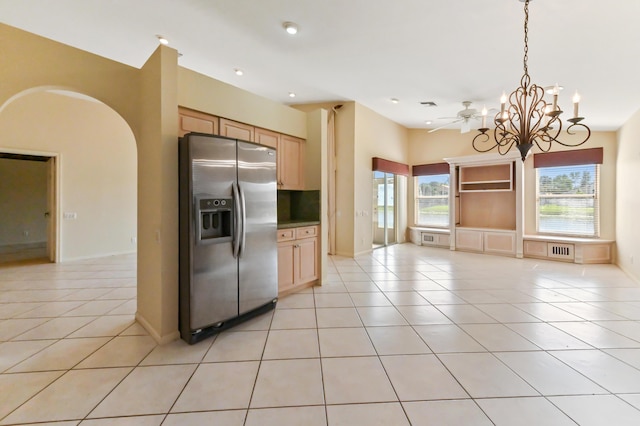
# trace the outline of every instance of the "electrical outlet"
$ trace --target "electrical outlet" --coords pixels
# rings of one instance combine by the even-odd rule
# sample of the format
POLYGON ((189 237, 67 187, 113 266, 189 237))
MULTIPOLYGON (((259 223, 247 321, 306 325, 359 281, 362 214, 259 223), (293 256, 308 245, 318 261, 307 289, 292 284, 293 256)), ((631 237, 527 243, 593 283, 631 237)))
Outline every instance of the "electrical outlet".
POLYGON ((132 244, 136 244, 137 242, 137 237, 131 237, 131 242, 132 244))
POLYGON ((77 213, 75 212, 64 212, 63 214, 63 218, 66 219, 77 219, 77 213))

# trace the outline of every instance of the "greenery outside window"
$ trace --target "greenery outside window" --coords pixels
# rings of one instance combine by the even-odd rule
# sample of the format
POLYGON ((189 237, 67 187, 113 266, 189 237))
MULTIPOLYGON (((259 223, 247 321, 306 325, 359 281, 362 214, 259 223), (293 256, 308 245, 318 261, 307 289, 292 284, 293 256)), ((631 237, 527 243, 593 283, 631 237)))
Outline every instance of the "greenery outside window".
POLYGON ((582 164, 565 166, 536 168, 537 178, 537 232, 543 234, 555 234, 588 237, 597 237, 599 233, 599 164, 582 164))
POLYGON ((449 226, 449 205, 450 175, 448 174, 440 174, 414 177, 415 199, 415 221, 417 226, 441 227, 445 228, 449 226))

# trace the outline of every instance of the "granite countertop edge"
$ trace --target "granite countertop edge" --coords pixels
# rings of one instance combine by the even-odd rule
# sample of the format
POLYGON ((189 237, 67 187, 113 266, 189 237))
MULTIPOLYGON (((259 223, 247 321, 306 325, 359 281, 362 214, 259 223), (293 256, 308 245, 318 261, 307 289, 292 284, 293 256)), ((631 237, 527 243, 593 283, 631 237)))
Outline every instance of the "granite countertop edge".
POLYGON ((299 227, 310 226, 319 225, 321 221, 300 221, 290 220, 292 221, 288 221, 278 222, 277 228, 280 229, 296 228, 299 227))

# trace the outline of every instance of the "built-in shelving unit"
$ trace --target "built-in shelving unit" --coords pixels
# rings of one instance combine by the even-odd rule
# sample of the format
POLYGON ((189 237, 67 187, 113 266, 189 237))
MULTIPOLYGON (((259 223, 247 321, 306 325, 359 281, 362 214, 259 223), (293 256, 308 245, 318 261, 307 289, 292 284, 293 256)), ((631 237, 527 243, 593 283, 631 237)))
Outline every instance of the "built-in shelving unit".
POLYGON ((510 162, 509 164, 504 164, 480 166, 463 166, 459 167, 459 184, 458 188, 459 192, 475 192, 498 191, 513 191, 513 166, 510 162))
POLYGON ((450 199, 450 249, 455 250, 465 250, 522 257, 523 209, 522 185, 523 169, 520 158, 515 154, 510 153, 504 156, 493 154, 485 154, 444 159, 450 164, 450 180, 457 183, 455 192, 450 199))

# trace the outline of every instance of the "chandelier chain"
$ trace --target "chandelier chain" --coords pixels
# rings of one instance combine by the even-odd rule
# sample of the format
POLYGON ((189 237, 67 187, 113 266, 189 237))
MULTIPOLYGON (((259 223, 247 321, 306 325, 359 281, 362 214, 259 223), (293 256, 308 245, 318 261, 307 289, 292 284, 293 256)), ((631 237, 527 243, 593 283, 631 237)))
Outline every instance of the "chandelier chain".
POLYGON ((524 74, 528 76, 528 32, 529 10, 529 0, 526 0, 524 8, 525 13, 524 30, 524 61, 523 59, 524 65, 524 74))

